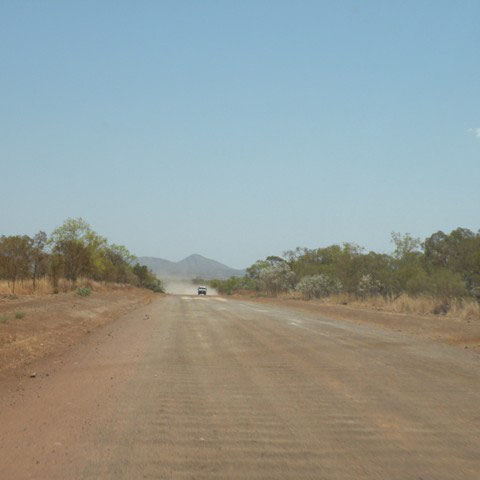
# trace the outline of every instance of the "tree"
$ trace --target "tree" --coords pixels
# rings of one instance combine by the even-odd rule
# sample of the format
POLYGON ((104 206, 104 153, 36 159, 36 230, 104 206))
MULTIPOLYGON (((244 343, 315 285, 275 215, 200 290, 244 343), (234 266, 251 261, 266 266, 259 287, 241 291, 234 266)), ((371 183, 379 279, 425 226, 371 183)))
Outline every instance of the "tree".
POLYGON ((66 278, 75 284, 79 276, 83 274, 95 274, 96 270, 101 269, 101 250, 106 244, 106 240, 98 235, 90 228, 89 224, 81 218, 75 219, 70 218, 65 221, 63 225, 54 230, 49 241, 53 246, 53 252, 62 255, 64 274, 66 278))
POLYGON ((135 256, 130 253, 126 247, 113 244, 104 248, 101 253, 103 262, 102 263, 102 280, 112 281, 120 283, 127 283, 131 275, 131 263, 135 260, 135 256))
POLYGON ((309 300, 313 298, 319 298, 326 297, 333 294, 338 293, 342 290, 341 282, 336 279, 323 274, 316 275, 303 277, 296 286, 296 290, 302 293, 304 299, 309 300))
POLYGON ((448 268, 450 253, 450 248, 447 235, 442 231, 437 231, 425 240, 424 244, 425 260, 430 269, 437 267, 448 268))
POLYGON ((285 292, 294 287, 295 283, 295 274, 291 269, 288 264, 284 263, 275 265, 271 265, 261 270, 259 274, 259 279, 267 292, 273 295, 277 295, 278 293, 285 292))
POLYGON ((432 289, 434 294, 439 297, 449 300, 456 297, 463 297, 468 293, 464 282, 459 274, 446 269, 438 269, 431 277, 432 289))
POLYGON ((225 280, 217 279, 212 280, 208 281, 197 279, 199 281, 193 282, 196 284, 202 284, 209 283, 211 287, 215 288, 219 293, 224 294, 231 295, 236 292, 243 290, 254 290, 258 288, 258 282, 254 279, 247 276, 242 277, 231 277, 225 280))
POLYGON ((138 277, 139 283, 142 287, 150 289, 155 292, 164 293, 164 288, 162 282, 149 270, 147 266, 136 263, 133 269, 134 274, 138 277))
POLYGON ((50 255, 48 269, 48 274, 50 278, 53 287, 54 293, 58 293, 59 280, 63 274, 64 266, 64 259, 62 255, 54 252, 50 255))
POLYGON ((270 267, 271 265, 268 261, 264 260, 258 260, 252 265, 246 269, 248 277, 254 279, 259 279, 260 275, 260 272, 264 269, 270 267))
MULTIPOLYGON (((369 276, 368 282, 374 285, 373 290, 377 290, 377 293, 385 297, 393 294, 393 286, 392 277, 394 270, 394 260, 390 255, 384 254, 380 254, 372 251, 362 257, 362 266, 361 270, 362 276, 359 281, 359 285, 365 275, 369 276)), ((366 291, 372 292, 372 288, 365 284, 366 291)))
POLYGON ((26 235, 24 236, 2 236, 0 239, 0 263, 3 275, 12 283, 12 293, 15 293, 15 287, 18 279, 29 277, 29 272, 32 244, 32 239, 26 235))
POLYGON ((395 250, 393 256, 398 260, 407 260, 414 257, 417 257, 420 253, 421 242, 419 238, 412 237, 409 233, 403 234, 403 235, 397 232, 392 232, 391 235, 392 241, 395 245, 395 250))
POLYGON ((480 232, 476 234, 467 229, 461 228, 457 228, 449 234, 439 231, 433 234, 424 241, 426 267, 433 275, 437 269, 446 269, 460 275, 470 293, 473 293, 476 288, 480 287, 480 232))
POLYGON ((41 231, 34 236, 32 240, 31 251, 31 261, 33 288, 35 292, 36 286, 36 280, 40 277, 46 275, 48 266, 48 255, 45 250, 48 240, 46 233, 41 231))
POLYGON ((398 296, 404 292, 414 295, 427 292, 429 288, 427 274, 424 265, 424 256, 421 250, 421 244, 420 239, 413 237, 409 234, 403 234, 392 232, 392 241, 395 245, 395 250, 393 254, 391 284, 391 288, 394 294, 398 296))
POLYGON ((379 295, 382 290, 382 284, 377 280, 370 274, 363 275, 358 284, 357 291, 358 296, 363 299, 373 296, 379 295))

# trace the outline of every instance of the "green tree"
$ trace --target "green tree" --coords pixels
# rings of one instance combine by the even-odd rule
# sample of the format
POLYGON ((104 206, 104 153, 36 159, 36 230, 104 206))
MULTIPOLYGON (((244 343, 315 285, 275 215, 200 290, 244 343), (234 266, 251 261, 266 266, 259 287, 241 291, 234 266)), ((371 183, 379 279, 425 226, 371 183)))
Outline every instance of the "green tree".
POLYGON ((105 239, 96 234, 82 218, 75 219, 69 218, 59 227, 54 230, 50 238, 50 242, 53 246, 53 253, 62 255, 63 259, 63 269, 65 277, 75 284, 80 275, 95 274, 103 269, 101 250, 107 245, 105 239))
POLYGON ((421 242, 419 238, 412 237, 409 233, 403 234, 396 232, 392 232, 391 235, 392 241, 395 245, 395 250, 393 254, 394 258, 398 260, 407 261, 412 258, 416 258, 420 253, 421 242))
POLYGON ((342 290, 341 282, 336 279, 324 274, 318 274, 311 276, 306 276, 301 279, 296 286, 296 290, 302 293, 304 299, 309 300, 313 298, 319 298, 326 297, 333 294, 338 293, 342 290))
POLYGON ((426 271, 424 265, 424 256, 421 250, 421 244, 420 239, 413 237, 409 234, 403 234, 392 232, 392 240, 395 245, 395 250, 393 254, 393 266, 391 286, 394 294, 399 295, 403 293, 408 293, 414 295, 429 292, 429 284, 426 271))
POLYGON ((249 267, 247 269, 247 276, 253 279, 259 279, 260 275, 260 272, 264 269, 272 266, 271 262, 270 262, 266 260, 258 260, 253 264, 249 267))
POLYGON ((467 229, 461 228, 457 228, 449 234, 439 231, 433 234, 425 240, 424 244, 425 254, 425 263, 431 274, 434 274, 436 269, 446 269, 452 272, 459 274, 465 283, 466 288, 472 293, 476 288, 480 287, 480 231, 476 234, 467 229))
POLYGON ((267 292, 272 295, 276 295, 282 292, 285 292, 291 289, 295 286, 295 274, 286 262, 274 264, 262 269, 259 274, 259 280, 267 292))
POLYGON ((150 289, 155 292, 164 293, 164 287, 161 281, 149 270, 147 266, 136 263, 133 269, 134 274, 137 276, 140 286, 150 289))
POLYGON ((430 279, 432 286, 432 291, 437 296, 449 300, 453 298, 463 297, 463 296, 467 295, 467 291, 465 283, 460 274, 451 271, 447 269, 438 269, 431 275, 430 279))
POLYGON ((247 276, 242 277, 231 277, 225 280, 219 279, 215 279, 208 281, 194 282, 197 284, 207 283, 214 288, 221 294, 231 295, 236 292, 244 290, 248 290, 252 291, 257 289, 257 280, 247 276))

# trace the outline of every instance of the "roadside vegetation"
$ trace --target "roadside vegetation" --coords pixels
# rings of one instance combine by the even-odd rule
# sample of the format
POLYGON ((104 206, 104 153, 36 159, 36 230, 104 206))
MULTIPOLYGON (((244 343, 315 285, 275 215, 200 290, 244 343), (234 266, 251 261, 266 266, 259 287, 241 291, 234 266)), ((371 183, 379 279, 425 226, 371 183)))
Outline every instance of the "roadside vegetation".
POLYGON ((391 254, 368 252, 356 245, 348 243, 315 249, 301 248, 285 252, 282 257, 272 256, 256 262, 247 269, 247 275, 241 278, 233 277, 227 280, 215 280, 208 282, 220 293, 229 295, 237 293, 271 296, 285 295, 306 300, 319 299, 330 302, 371 307, 399 312, 445 314, 467 317, 480 317, 480 231, 476 233, 464 228, 458 228, 447 234, 439 230, 423 241, 408 234, 391 233, 394 250, 391 254))
POLYGON ((108 243, 107 239, 94 232, 88 223, 81 218, 73 219, 69 218, 49 236, 43 230, 32 237, 26 235, 0 236, 0 294, 60 293, 75 289, 80 296, 89 296, 94 283, 104 283, 127 284, 150 289, 156 292, 164 292, 162 283, 146 266, 135 263, 135 257, 123 246, 108 243))

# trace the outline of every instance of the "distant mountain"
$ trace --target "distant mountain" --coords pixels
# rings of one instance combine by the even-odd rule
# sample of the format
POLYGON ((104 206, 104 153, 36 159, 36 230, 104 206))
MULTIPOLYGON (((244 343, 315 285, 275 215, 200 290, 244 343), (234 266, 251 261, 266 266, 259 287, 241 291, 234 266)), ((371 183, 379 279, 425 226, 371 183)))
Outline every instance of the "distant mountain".
POLYGON ((193 254, 178 262, 174 262, 156 257, 139 257, 137 261, 141 264, 146 265, 160 278, 165 277, 192 278, 199 277, 207 279, 214 279, 212 278, 225 279, 234 276, 241 276, 245 275, 246 271, 231 268, 221 263, 197 254, 193 254))

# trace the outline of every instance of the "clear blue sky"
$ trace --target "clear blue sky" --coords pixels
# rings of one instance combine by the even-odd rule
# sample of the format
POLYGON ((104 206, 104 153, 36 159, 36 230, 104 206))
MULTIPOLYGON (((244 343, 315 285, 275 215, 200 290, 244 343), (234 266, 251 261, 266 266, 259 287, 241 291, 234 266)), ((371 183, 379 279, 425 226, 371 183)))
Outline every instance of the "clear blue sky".
POLYGON ((480 1, 195 1, 5 1, 0 1, 0 234, 49 232, 67 217, 82 217, 112 242, 124 244, 134 253, 178 260, 194 251, 236 267, 248 266, 257 259, 298 246, 316 247, 351 241, 373 250, 390 251, 390 231, 408 232, 422 238, 440 229, 448 231, 460 225, 477 231, 480 227, 480 1))

